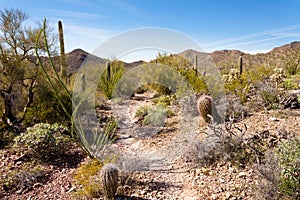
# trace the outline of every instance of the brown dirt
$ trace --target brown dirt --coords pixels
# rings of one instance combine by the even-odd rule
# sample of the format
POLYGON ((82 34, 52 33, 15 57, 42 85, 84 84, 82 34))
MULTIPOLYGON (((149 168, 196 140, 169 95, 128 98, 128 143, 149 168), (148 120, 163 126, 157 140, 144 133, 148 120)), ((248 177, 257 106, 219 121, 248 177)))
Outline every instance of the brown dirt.
MULTIPOLYGON (((202 167, 188 160, 182 158, 182 156, 175 159, 167 165, 156 170, 155 169, 129 173, 127 175, 123 186, 118 188, 118 195, 117 199, 186 199, 190 200, 195 199, 222 199, 226 200, 243 199, 255 199, 255 187, 259 180, 257 173, 254 166, 239 167, 228 163, 221 162, 215 165, 206 167, 202 167)), ((0 188, 0 199, 74 199, 73 192, 78 188, 72 180, 74 170, 82 163, 87 162, 84 155, 79 148, 73 148, 69 154, 53 160, 47 163, 41 164, 44 173, 41 179, 30 188, 25 187, 21 190, 17 190, 13 192, 6 192, 4 188, 0 188)), ((290 133, 300 134, 300 110, 278 110, 274 111, 263 111, 255 113, 239 122, 234 125, 242 127, 246 124, 248 134, 254 134, 268 129, 272 133, 277 133, 283 128, 290 133)), ((137 138, 130 136, 128 132, 124 133, 127 139, 117 141, 118 146, 124 150, 131 150, 137 147, 143 147, 143 151, 158 150, 167 145, 173 138, 178 128, 178 119, 176 116, 166 120, 167 128, 163 128, 159 133, 149 138, 137 138)), ((21 153, 12 149, 2 149, 0 152, 0 172, 2 181, 12 170, 19 169, 25 165, 37 165, 23 160, 21 153)), ((131 106, 131 120, 133 120, 136 109, 143 104, 140 99, 129 102, 131 106)), ((196 122, 201 125, 198 131, 199 137, 203 137, 203 134, 207 128, 203 120, 195 116, 196 122)), ((145 101, 146 105, 150 103, 145 101)))

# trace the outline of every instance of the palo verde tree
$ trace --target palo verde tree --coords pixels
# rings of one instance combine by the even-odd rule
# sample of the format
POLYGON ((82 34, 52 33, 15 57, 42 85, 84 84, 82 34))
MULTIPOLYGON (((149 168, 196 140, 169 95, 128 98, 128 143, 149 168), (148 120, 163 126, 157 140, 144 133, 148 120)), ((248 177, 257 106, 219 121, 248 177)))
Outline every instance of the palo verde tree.
MULTIPOLYGON (((3 123, 10 126, 20 123, 23 121, 28 109, 34 100, 34 92, 37 85, 37 79, 39 75, 39 71, 38 64, 34 55, 34 47, 37 35, 41 29, 41 25, 34 28, 30 26, 25 26, 24 22, 28 19, 28 15, 22 11, 15 9, 4 9, 0 11, 0 98, 0 115, 3 123)), ((38 49, 41 53, 45 51, 42 38, 38 49)), ((49 44, 54 44, 54 37, 50 37, 51 32, 49 29, 49 44)))

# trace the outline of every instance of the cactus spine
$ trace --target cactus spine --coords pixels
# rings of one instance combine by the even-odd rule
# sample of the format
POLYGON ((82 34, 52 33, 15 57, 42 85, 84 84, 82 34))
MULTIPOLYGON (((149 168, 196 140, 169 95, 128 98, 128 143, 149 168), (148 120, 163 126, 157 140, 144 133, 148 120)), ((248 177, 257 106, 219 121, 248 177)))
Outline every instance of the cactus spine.
POLYGON ((241 55, 239 58, 238 67, 239 65, 240 75, 242 75, 243 69, 243 58, 241 55))
POLYGON ((62 22, 60 21, 58 21, 59 40, 60 42, 60 49, 61 65, 61 69, 60 74, 62 79, 66 82, 67 82, 66 69, 66 64, 65 51, 64 40, 63 31, 62 22))
POLYGON ((202 95, 199 99, 197 103, 197 108, 199 113, 203 118, 205 121, 205 122, 209 123, 211 122, 212 108, 212 98, 210 96, 206 95, 202 95))
POLYGON ((118 170, 116 166, 112 164, 109 163, 104 166, 103 167, 101 171, 101 180, 103 192, 104 196, 105 194, 106 199, 114 199, 115 194, 116 194, 118 183, 118 170))

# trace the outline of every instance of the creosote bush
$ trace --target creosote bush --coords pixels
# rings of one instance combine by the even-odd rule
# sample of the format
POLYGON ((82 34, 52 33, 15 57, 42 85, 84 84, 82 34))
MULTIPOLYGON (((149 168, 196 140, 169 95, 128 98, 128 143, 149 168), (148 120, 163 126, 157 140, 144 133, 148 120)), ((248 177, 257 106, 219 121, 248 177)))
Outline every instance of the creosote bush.
POLYGON ((25 149, 26 153, 34 157, 35 158, 43 160, 47 160, 53 156, 57 156, 65 152, 68 148, 71 143, 69 137, 63 134, 69 132, 65 126, 56 124, 49 124, 41 123, 35 125, 32 127, 27 128, 27 132, 22 133, 14 139, 15 146, 22 147, 25 149))

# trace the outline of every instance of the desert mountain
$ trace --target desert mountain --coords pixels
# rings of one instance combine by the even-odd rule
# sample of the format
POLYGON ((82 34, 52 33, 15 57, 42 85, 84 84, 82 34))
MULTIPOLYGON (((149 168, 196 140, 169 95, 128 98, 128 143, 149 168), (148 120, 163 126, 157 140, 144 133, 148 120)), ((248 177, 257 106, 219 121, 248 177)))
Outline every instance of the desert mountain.
MULTIPOLYGON (((214 62, 220 69, 227 68, 231 68, 237 66, 239 57, 243 55, 243 62, 245 67, 247 67, 259 65, 263 65, 275 67, 281 67, 288 58, 295 59, 295 61, 299 60, 300 50, 300 42, 292 42, 292 43, 277 47, 273 49, 267 53, 249 54, 238 50, 225 50, 215 51, 209 54, 214 62)), ((84 51, 80 49, 76 49, 66 55, 67 61, 67 68, 69 75, 77 71, 85 60, 88 57, 96 62, 100 62, 102 63, 107 62, 107 60, 93 55, 84 51)), ((189 49, 177 55, 185 57, 191 57, 197 53, 197 55, 201 54, 205 55, 208 53, 202 53, 189 49)), ((125 68, 129 68, 134 67, 139 65, 145 63, 144 61, 138 61, 130 63, 124 63, 125 68)))

